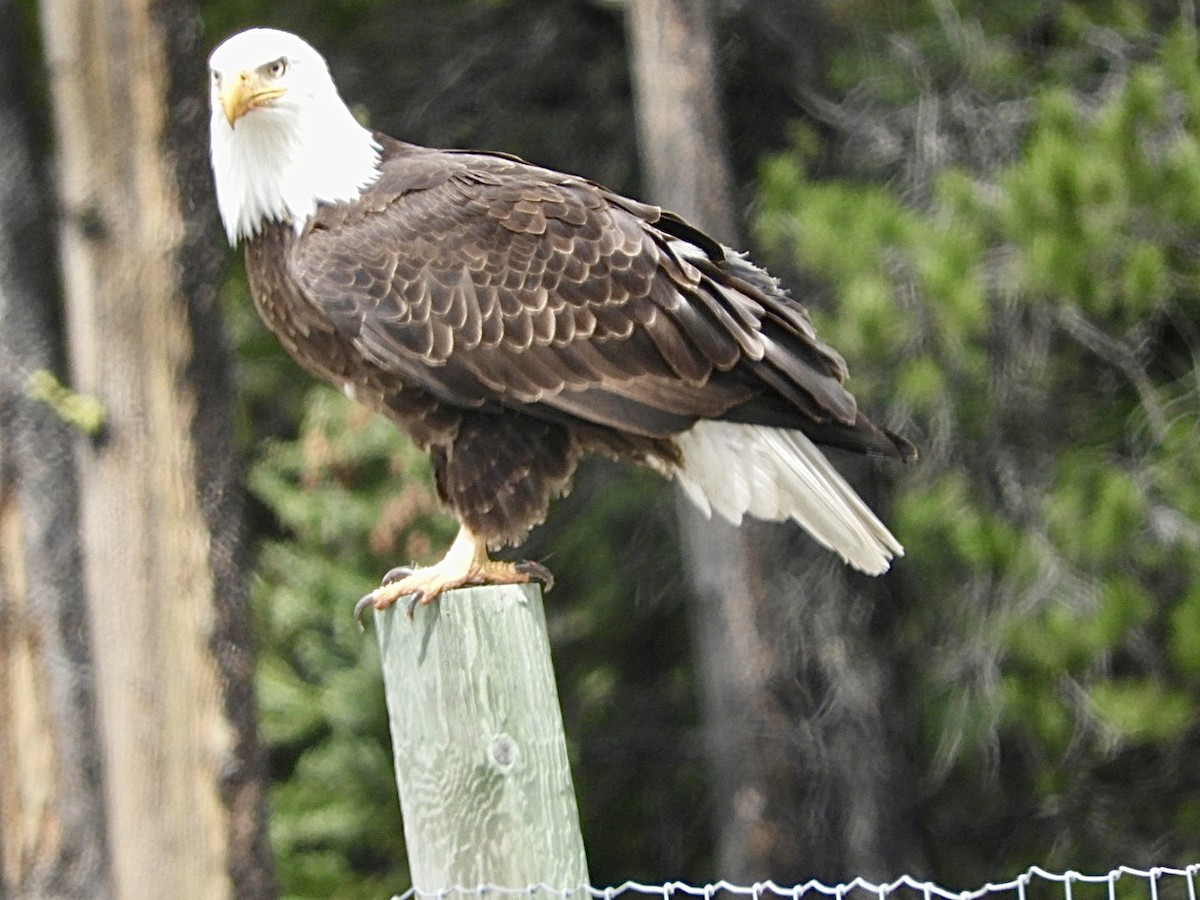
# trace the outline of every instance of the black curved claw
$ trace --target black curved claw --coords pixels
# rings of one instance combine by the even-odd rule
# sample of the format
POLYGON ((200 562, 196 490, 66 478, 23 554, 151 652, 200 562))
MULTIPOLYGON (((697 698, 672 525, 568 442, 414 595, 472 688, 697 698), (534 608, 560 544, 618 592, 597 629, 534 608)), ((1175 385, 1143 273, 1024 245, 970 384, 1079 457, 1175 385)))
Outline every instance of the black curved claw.
POLYGON ((415 570, 412 566, 398 566, 389 570, 383 577, 381 581, 381 585, 387 585, 413 574, 415 570))
POLYGON ((414 617, 415 608, 424 596, 424 591, 418 590, 411 594, 407 603, 406 610, 407 618, 411 621, 414 617))
POLYGON ((354 617, 360 631, 365 631, 365 627, 362 621, 362 616, 366 609, 373 604, 374 590, 360 598, 355 605, 354 610, 354 617))
POLYGON ((554 584, 554 577, 548 568, 537 562, 526 560, 515 564, 516 571, 542 583, 546 592, 552 591, 554 584))

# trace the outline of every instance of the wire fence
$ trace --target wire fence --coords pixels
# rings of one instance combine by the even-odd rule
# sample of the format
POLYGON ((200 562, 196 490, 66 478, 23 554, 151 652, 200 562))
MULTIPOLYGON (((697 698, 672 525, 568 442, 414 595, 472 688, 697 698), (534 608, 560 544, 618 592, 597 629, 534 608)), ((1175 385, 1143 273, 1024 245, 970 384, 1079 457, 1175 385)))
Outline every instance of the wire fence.
POLYGON ((517 896, 586 900, 615 900, 629 893, 668 900, 749 898, 753 900, 799 900, 809 894, 811 900, 829 896, 839 900, 976 900, 992 894, 1010 894, 1010 900, 1166 900, 1197 900, 1196 878, 1200 872, 1200 862, 1183 868, 1155 867, 1145 870, 1123 866, 1101 875, 1088 875, 1073 871, 1053 874, 1035 865, 1011 881, 987 884, 977 889, 956 891, 904 875, 893 881, 879 884, 860 878, 833 886, 813 880, 795 886, 782 886, 770 881, 738 886, 725 881, 697 886, 681 882, 646 884, 633 881, 610 887, 579 886, 568 890, 541 884, 516 889, 487 885, 470 888, 454 888, 428 892, 411 888, 391 900, 426 900, 448 898, 501 898, 517 896))

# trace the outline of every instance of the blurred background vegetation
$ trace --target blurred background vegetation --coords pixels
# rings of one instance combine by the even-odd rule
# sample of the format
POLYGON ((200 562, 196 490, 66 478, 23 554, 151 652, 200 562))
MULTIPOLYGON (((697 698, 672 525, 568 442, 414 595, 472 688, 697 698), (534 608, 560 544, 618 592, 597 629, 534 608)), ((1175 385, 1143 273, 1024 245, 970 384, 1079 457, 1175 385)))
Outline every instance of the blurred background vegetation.
MULTIPOLYGON (((920 445, 921 463, 890 478, 890 520, 909 551, 890 581, 888 644, 901 661, 896 714, 912 723, 906 755, 916 776, 914 871, 961 888, 1005 877, 1031 864, 1083 870, 1185 862, 1200 854, 1200 577, 1200 371, 1200 88, 1194 10, 1189 3, 815 0, 811 2, 723 2, 716 20, 727 127, 741 208, 755 250, 809 304, 824 335, 848 357, 859 402, 920 445)), ((246 449, 263 542, 254 590, 262 645, 259 684, 274 781, 272 832, 282 887, 295 896, 363 896, 355 877, 394 887, 403 882, 383 708, 372 642, 359 637, 344 612, 365 583, 397 559, 424 559, 449 533, 429 496, 423 460, 328 389, 308 387, 263 337, 236 275, 226 290, 241 349, 246 449)), ((530 546, 562 576, 547 604, 594 879, 714 879, 712 835, 679 557, 666 487, 644 474, 593 465, 530 546)), ((541 0, 363 3, 204 4, 212 40, 253 21, 298 30, 327 52, 345 97, 369 111, 371 125, 419 143, 500 149, 640 193, 622 18, 619 5, 541 0)))
MULTIPOLYGON (((917 872, 960 888, 1002 878, 1031 864, 1083 870, 1186 862, 1200 855, 1200 433, 1200 89, 1194 9, 1186 2, 724 2, 716 21, 726 120, 742 209, 755 249, 813 310, 821 332, 852 361, 852 385, 863 406, 916 440, 922 461, 891 479, 890 519, 909 552, 890 579, 891 650, 903 660, 898 716, 909 716, 916 797, 917 872)), ((450 532, 429 495, 423 462, 383 425, 299 378, 260 331, 236 274, 227 287, 227 311, 239 339, 247 457, 262 543, 254 589, 261 644, 259 689, 274 778, 272 833, 283 892, 297 896, 361 896, 401 884, 399 827, 373 643, 357 634, 345 611, 366 583, 398 559, 426 559, 450 532)), ((561 575, 547 605, 594 880, 714 879, 713 837, 670 496, 652 476, 594 465, 527 547, 561 575)), ((204 4, 212 40, 251 21, 294 29, 326 51, 345 97, 369 111, 371 125, 421 144, 496 148, 640 193, 621 9, 611 4, 540 0, 361 3, 204 4)))
MULTIPOLYGON (((1195 5, 1189 0, 720 0, 713 20, 729 155, 748 247, 810 307, 821 333, 848 358, 860 405, 921 448, 917 465, 872 473, 881 508, 908 551, 863 612, 869 652, 887 658, 895 744, 881 749, 912 775, 892 814, 907 835, 899 862, 799 859, 783 878, 919 875, 962 890, 1009 877, 1035 863, 1054 870, 1185 864, 1200 859, 1200 439, 1200 72, 1195 5)), ((237 348, 238 438, 250 493, 261 729, 270 751, 270 832, 281 894, 296 898, 386 896, 407 884, 376 646, 350 619, 352 604, 392 564, 433 561, 454 530, 433 499, 425 461, 383 422, 301 375, 257 321, 237 262, 223 287, 222 308, 237 348)), ((522 551, 553 568, 559 582, 546 604, 593 882, 719 880, 712 774, 706 767, 696 668, 705 651, 690 631, 671 487, 647 473, 594 463, 522 551)), ((296 30, 326 54, 343 95, 375 128, 420 144, 504 150, 653 201, 641 185, 622 3, 597 0, 238 0, 202 0, 207 45, 252 24, 296 30)), ((794 720, 815 733, 837 717, 828 691, 796 666, 794 720)), ((830 830, 826 808, 799 796, 773 799, 797 808, 807 835, 830 830)))

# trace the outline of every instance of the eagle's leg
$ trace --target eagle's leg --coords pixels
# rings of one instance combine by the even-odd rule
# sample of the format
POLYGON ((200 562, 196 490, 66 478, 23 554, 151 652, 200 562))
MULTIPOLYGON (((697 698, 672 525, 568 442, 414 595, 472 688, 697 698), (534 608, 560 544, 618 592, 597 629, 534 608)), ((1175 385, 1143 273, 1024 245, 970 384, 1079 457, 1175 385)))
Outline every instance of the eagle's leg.
POLYGON ((543 565, 529 561, 516 563, 491 560, 488 555, 486 542, 462 525, 449 550, 442 560, 432 566, 420 568, 401 567, 390 571, 380 586, 360 599, 355 607, 355 618, 359 618, 369 605, 381 610, 390 606, 402 597, 409 597, 408 612, 410 619, 417 604, 431 604, 443 591, 470 585, 527 583, 532 580, 540 581, 549 589, 553 584, 553 576, 543 565))

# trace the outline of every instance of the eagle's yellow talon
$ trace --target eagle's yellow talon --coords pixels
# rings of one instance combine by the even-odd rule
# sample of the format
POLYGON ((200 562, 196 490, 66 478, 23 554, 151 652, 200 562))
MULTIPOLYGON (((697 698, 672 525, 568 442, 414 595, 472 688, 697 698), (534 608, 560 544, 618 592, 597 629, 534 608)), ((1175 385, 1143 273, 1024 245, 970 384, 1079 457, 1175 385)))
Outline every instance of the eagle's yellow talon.
POLYGON ((539 563, 528 561, 513 563, 492 560, 488 557, 484 541, 463 526, 444 559, 431 566, 414 568, 406 566, 396 567, 386 573, 380 586, 360 599, 355 607, 355 618, 361 622, 361 615, 369 605, 383 611, 403 597, 409 597, 406 609, 408 618, 412 618, 417 605, 426 605, 435 601, 445 591, 465 586, 492 584, 513 584, 539 581, 549 590, 555 581, 550 571, 539 563))

